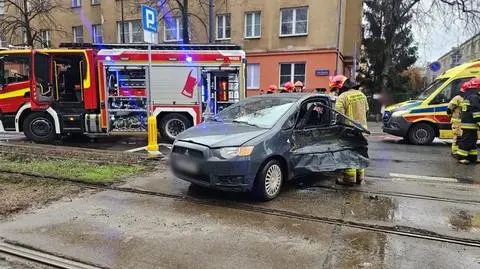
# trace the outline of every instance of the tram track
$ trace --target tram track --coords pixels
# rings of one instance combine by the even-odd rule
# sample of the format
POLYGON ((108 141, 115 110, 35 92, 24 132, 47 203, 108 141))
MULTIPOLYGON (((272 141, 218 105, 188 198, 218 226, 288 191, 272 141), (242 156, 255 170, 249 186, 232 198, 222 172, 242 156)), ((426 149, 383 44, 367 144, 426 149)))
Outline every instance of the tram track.
POLYGON ((101 269, 106 267, 99 266, 92 264, 83 262, 73 258, 61 256, 30 247, 19 243, 6 240, 0 240, 0 254, 2 254, 18 258, 21 260, 33 262, 37 264, 37 265, 41 264, 49 266, 56 268, 65 269, 101 269))
MULTIPOLYGON (((0 169, 0 173, 7 173, 13 175, 18 175, 49 180, 61 181, 88 189, 107 191, 114 191, 126 193, 144 195, 184 201, 192 203, 210 206, 215 206, 267 215, 299 220, 335 225, 388 234, 447 243, 480 248, 480 240, 464 238, 441 234, 427 230, 404 226, 396 226, 380 225, 355 221, 306 214, 294 212, 286 210, 266 208, 261 206, 234 201, 227 201, 211 198, 213 199, 198 198, 186 195, 176 194, 143 190, 112 185, 101 185, 90 183, 80 182, 74 179, 38 175, 33 173, 17 172, 0 169)), ((417 198, 422 196, 417 195, 417 198)), ((458 199, 454 202, 459 202, 458 199)), ((479 203, 474 201, 469 201, 472 202, 479 203)))

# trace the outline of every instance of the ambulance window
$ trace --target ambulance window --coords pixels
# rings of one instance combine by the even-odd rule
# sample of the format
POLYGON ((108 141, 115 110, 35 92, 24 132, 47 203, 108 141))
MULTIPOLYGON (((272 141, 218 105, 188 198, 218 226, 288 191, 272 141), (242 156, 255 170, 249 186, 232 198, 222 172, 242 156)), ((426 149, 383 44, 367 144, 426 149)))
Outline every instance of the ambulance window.
POLYGON ((7 84, 28 81, 30 76, 30 55, 22 55, 7 55, 3 56, 0 60, 1 67, 0 68, 2 71, 0 75, 1 77, 0 84, 4 85, 7 84))
POLYGON ((467 82, 472 79, 472 77, 468 77, 466 78, 462 78, 454 80, 447 85, 432 101, 431 104, 438 104, 447 103, 457 95, 460 94, 460 88, 463 83, 467 82))

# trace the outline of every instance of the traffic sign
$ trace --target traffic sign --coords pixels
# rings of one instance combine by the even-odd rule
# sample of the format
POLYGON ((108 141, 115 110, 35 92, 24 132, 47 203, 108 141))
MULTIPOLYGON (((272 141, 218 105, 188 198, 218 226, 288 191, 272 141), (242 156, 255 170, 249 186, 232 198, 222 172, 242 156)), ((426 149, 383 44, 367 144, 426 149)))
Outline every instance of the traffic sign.
POLYGON ((158 14, 157 10, 148 6, 144 5, 142 5, 142 18, 143 30, 155 33, 159 32, 158 31, 158 22, 157 20, 158 14))
POLYGON ((437 61, 432 63, 429 66, 430 70, 434 72, 436 72, 440 70, 441 68, 442 67, 440 62, 437 61))
POLYGON ((144 5, 142 5, 142 23, 144 35, 144 42, 149 43, 158 43, 158 14, 157 10, 148 6, 144 5))

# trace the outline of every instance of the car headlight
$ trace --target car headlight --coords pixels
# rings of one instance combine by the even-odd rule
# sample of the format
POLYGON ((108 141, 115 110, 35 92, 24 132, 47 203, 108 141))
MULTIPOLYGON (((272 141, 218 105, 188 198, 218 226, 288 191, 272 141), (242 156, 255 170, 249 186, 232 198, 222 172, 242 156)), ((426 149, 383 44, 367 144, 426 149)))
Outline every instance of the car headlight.
POLYGON ((398 117, 405 116, 403 115, 409 114, 410 111, 408 110, 401 110, 399 111, 393 112, 392 117, 398 117))
POLYGON ((237 157, 237 156, 242 157, 250 156, 252 152, 254 147, 252 146, 247 146, 243 147, 229 147, 217 149, 216 151, 221 158, 226 159, 231 159, 237 157))

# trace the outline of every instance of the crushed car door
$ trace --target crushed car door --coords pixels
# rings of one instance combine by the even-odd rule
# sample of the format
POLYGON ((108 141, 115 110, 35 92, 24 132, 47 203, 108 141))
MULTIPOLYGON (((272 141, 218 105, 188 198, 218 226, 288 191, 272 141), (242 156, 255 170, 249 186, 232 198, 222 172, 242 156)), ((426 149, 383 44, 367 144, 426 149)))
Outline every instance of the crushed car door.
POLYGON ((294 169, 295 176, 300 176, 309 173, 334 171, 352 168, 360 169, 368 166, 368 143, 362 133, 369 133, 363 127, 344 115, 337 112, 333 109, 329 97, 314 97, 307 100, 301 105, 300 112, 296 127, 292 133, 290 159, 292 165, 294 169))

